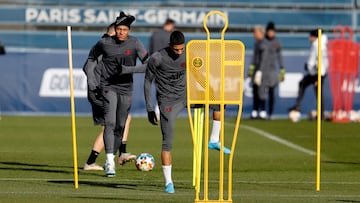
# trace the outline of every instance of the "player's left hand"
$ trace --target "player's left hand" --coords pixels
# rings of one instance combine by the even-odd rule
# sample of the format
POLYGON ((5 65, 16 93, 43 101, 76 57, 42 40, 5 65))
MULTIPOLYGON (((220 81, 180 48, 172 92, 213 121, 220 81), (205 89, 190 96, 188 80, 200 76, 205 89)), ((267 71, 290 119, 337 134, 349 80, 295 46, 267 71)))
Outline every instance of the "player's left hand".
POLYGON ((156 113, 154 111, 150 111, 149 113, 148 111, 148 120, 151 124, 155 125, 159 125, 157 124, 158 120, 156 116, 156 113))
POLYGON ((255 65, 251 64, 249 67, 248 72, 247 73, 248 77, 252 78, 255 70, 255 65))
POLYGON ((94 91, 96 99, 101 100, 102 98, 102 92, 101 88, 97 87, 94 91))
POLYGON ((285 80, 285 68, 283 67, 280 68, 279 81, 282 82, 285 80))
POLYGON ((258 70, 255 72, 254 81, 252 82, 258 86, 260 86, 262 82, 262 71, 258 70))

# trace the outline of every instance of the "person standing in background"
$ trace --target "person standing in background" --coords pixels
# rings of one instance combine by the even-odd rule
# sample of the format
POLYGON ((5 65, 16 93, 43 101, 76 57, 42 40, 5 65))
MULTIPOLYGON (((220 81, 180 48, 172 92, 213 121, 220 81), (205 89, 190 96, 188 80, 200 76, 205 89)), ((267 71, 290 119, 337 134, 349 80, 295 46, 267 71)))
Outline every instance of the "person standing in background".
POLYGON ((285 77, 285 69, 283 63, 282 55, 281 51, 282 47, 281 43, 276 37, 275 25, 272 21, 267 24, 265 37, 263 41, 260 46, 261 58, 259 66, 259 69, 255 72, 254 79, 255 84, 258 85, 258 92, 260 109, 260 113, 259 115, 260 119, 272 119, 273 110, 274 106, 275 98, 275 89, 278 83, 284 81, 285 77), (268 115, 265 107, 266 105, 266 93, 268 93, 268 115), (278 65, 280 68, 280 73, 278 76, 277 69, 278 65))
POLYGON ((153 54, 154 52, 158 51, 163 48, 167 47, 169 43, 169 39, 171 34, 175 28, 175 22, 173 19, 169 18, 168 18, 163 25, 164 26, 160 29, 152 33, 149 43, 149 55, 153 54))
POLYGON ((261 60, 261 45, 263 42, 265 30, 263 26, 259 25, 255 25, 253 29, 253 34, 255 41, 253 50, 253 54, 250 67, 249 66, 248 73, 247 73, 249 78, 251 78, 252 83, 253 103, 253 109, 251 113, 251 118, 254 119, 258 118, 259 114, 259 109, 260 103, 258 93, 258 86, 254 81, 254 74, 259 68, 261 60))
MULTIPOLYGON (((299 83, 298 95, 296 100, 296 104, 288 110, 290 111, 294 110, 300 112, 301 103, 306 89, 308 86, 313 85, 317 97, 318 73, 318 66, 317 68, 318 60, 318 30, 312 30, 309 34, 309 40, 311 44, 310 53, 308 60, 305 64, 304 68, 307 73, 299 83)), ((327 44, 328 40, 326 35, 322 33, 321 41, 322 57, 321 76, 322 78, 321 83, 323 84, 324 80, 326 76, 329 63, 327 53, 327 44)), ((321 114, 323 119, 324 113, 324 103, 323 94, 321 94, 322 99, 321 108, 321 114)), ((322 89, 320 93, 323 93, 322 89)), ((320 87, 323 88, 323 85, 320 87)))

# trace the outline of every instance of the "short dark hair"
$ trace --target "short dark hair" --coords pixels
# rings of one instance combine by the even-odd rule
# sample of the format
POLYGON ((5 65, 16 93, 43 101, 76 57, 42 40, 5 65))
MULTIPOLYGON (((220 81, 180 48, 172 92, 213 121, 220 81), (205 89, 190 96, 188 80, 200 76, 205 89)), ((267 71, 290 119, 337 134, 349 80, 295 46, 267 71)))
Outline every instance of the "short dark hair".
POLYGON ((175 21, 172 19, 171 18, 167 18, 165 22, 164 21, 164 25, 173 24, 175 24, 175 21))
POLYGON ((314 29, 316 30, 311 30, 309 34, 310 36, 314 37, 318 37, 318 30, 314 29))
POLYGON ((173 31, 170 36, 170 45, 177 45, 184 44, 185 42, 185 38, 182 32, 178 31, 173 31))

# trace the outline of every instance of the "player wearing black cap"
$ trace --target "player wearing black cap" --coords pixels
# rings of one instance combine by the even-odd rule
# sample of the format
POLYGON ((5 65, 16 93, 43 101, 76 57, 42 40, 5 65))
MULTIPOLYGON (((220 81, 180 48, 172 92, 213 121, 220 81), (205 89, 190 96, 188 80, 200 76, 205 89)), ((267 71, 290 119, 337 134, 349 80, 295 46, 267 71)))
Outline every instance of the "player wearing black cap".
MULTIPOLYGON (((104 115, 103 98, 101 92, 100 78, 103 67, 102 58, 102 54, 97 58, 93 56, 93 47, 89 53, 88 58, 85 63, 83 69, 87 77, 88 88, 88 99, 91 105, 94 125, 101 125, 101 131, 95 139, 92 149, 86 162, 83 168, 85 170, 104 170, 102 166, 96 164, 96 160, 98 156, 104 148, 104 126, 105 124, 104 115)), ((127 140, 131 119, 131 115, 129 114, 127 119, 123 136, 121 144, 119 148, 119 152, 118 163, 121 165, 126 164, 125 163, 136 159, 136 155, 132 155, 132 154, 126 151, 127 140)), ((115 36, 115 22, 107 26, 107 32, 101 37, 103 38, 115 36)), ((122 70, 122 74, 125 73, 138 72, 144 72, 145 68, 142 70, 138 70, 142 67, 138 67, 128 66, 130 67, 123 66, 122 70)))
POLYGON ((258 91, 260 111, 259 115, 261 119, 267 119, 267 114, 265 108, 266 97, 266 93, 268 93, 269 105, 269 117, 271 120, 273 111, 275 96, 275 89, 278 83, 284 81, 285 73, 285 69, 283 63, 282 55, 281 51, 282 47, 280 40, 275 36, 275 25, 272 21, 267 24, 266 30, 265 37, 261 44, 259 48, 261 53, 261 59, 259 65, 259 70, 255 72, 254 78, 254 82, 258 85, 258 91), (280 67, 280 75, 278 75, 277 70, 278 64, 280 67))
POLYGON ((121 143, 127 117, 131 107, 131 100, 133 88, 133 76, 131 72, 127 74, 122 73, 123 66, 136 66, 136 59, 139 58, 143 63, 147 58, 147 52, 142 43, 136 38, 129 35, 130 27, 136 17, 121 12, 119 18, 118 16, 115 22, 115 36, 101 39, 94 47, 94 57, 102 56, 103 67, 100 81, 102 89, 101 92, 104 98, 104 115, 105 121, 104 140, 106 155, 106 161, 105 166, 106 174, 109 178, 115 176, 115 166, 114 155, 121 143))

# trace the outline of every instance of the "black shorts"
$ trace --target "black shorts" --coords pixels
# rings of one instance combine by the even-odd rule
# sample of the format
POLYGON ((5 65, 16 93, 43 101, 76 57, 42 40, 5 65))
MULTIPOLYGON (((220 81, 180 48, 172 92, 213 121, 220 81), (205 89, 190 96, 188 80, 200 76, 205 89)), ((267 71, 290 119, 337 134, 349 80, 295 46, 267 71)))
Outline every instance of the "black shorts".
MULTIPOLYGON (((209 109, 212 109, 214 111, 220 111, 220 105, 216 104, 210 104, 209 107, 209 109)), ((194 104, 190 106, 192 107, 190 108, 204 108, 204 104, 194 104)), ((226 106, 225 104, 224 109, 226 106)))
POLYGON ((220 111, 220 105, 214 104, 212 104, 208 107, 214 111, 220 111))
POLYGON ((105 122, 104 115, 103 98, 101 97, 97 97, 97 93, 93 91, 88 91, 88 99, 91 105, 92 109, 92 113, 94 125, 99 125, 104 126, 105 122))

